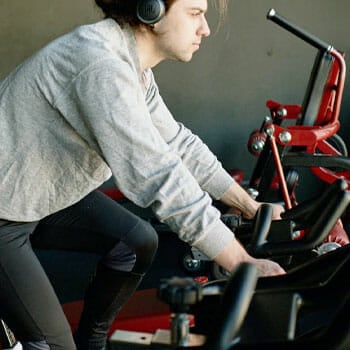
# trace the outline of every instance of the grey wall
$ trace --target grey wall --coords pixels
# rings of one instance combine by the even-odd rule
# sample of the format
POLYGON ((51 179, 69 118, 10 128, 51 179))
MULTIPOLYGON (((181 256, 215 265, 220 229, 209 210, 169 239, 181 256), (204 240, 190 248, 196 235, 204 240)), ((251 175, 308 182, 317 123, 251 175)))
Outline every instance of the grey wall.
MULTIPOLYGON (((305 43, 266 19, 266 13, 272 6, 282 14, 345 53, 348 61, 350 57, 349 22, 350 2, 346 0, 230 0, 228 17, 219 32, 215 33, 215 28, 210 38, 204 40, 201 50, 195 56, 191 63, 165 62, 154 69, 164 98, 178 120, 182 121, 203 138, 227 168, 241 168, 249 177, 256 159, 247 152, 246 143, 250 132, 259 126, 264 116, 269 114, 264 102, 270 98, 285 103, 301 103, 315 54, 315 50, 305 43)), ((82 23, 94 21, 102 17, 91 0, 65 0, 55 1, 33 0, 25 2, 21 0, 0 0, 0 78, 33 52, 52 39, 82 23)), ((342 109, 342 123, 341 134, 347 139, 347 130, 350 126, 347 120, 350 108, 349 93, 349 84, 346 84, 342 109)), ((208 16, 211 24, 215 27, 216 19, 211 7, 208 16)))

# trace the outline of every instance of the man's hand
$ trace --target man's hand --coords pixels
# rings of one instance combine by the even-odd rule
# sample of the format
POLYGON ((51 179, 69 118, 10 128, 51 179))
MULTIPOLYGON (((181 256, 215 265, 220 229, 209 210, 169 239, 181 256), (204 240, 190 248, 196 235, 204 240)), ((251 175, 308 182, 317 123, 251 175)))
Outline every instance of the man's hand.
MULTIPOLYGON (((231 186, 223 195, 220 200, 224 203, 231 208, 230 212, 235 214, 240 215, 247 219, 253 219, 258 209, 263 203, 255 201, 237 182, 233 182, 231 186)), ((283 206, 279 204, 274 204, 270 203, 273 208, 273 212, 272 219, 277 220, 281 219, 281 214, 284 210, 283 206)))
POLYGON ((350 243, 349 238, 345 230, 344 229, 341 219, 338 219, 337 223, 335 225, 329 234, 325 241, 326 242, 334 242, 339 244, 342 246, 343 246, 350 243))
POLYGON ((251 262, 257 266, 258 272, 258 276, 261 277, 274 276, 281 275, 286 273, 282 267, 280 265, 273 261, 265 259, 253 259, 251 262))
MULTIPOLYGON (((272 220, 279 220, 281 219, 281 215, 285 210, 283 206, 279 204, 267 203, 266 203, 272 206, 273 213, 272 214, 272 220)), ((232 214, 239 215, 240 215, 247 219, 253 219, 256 214, 257 209, 255 212, 256 213, 252 212, 252 211, 249 213, 243 213, 239 210, 235 208, 231 207, 229 211, 228 212, 232 214), (254 213, 253 217, 252 215, 254 213)), ((258 208, 264 203, 256 202, 256 208, 258 208)))
POLYGON ((231 271, 242 262, 246 262, 251 263, 257 266, 258 272, 259 277, 273 276, 285 274, 284 269, 280 265, 275 262, 265 259, 257 259, 250 256, 247 252, 237 240, 235 237, 224 249, 219 255, 214 258, 214 261, 224 268, 226 271, 231 271))
POLYGON ((272 206, 273 212, 272 216, 272 220, 279 220, 281 219, 281 215, 285 210, 283 206, 279 204, 277 204, 267 203, 270 204, 272 206))

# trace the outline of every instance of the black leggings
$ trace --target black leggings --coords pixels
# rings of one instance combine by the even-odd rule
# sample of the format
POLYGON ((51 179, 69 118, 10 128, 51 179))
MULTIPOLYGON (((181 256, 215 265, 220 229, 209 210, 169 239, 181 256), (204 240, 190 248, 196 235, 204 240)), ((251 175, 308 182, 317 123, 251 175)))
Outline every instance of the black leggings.
POLYGON ((53 349, 74 349, 75 347, 69 326, 56 295, 32 248, 65 250, 69 251, 97 253, 102 256, 101 262, 107 266, 116 270, 137 272, 141 274, 145 273, 152 263, 158 245, 157 234, 149 224, 127 210, 100 192, 96 190, 76 204, 72 206, 45 218, 37 223, 22 223, 0 220, 0 317, 5 320, 19 338, 25 341, 47 341, 53 349))

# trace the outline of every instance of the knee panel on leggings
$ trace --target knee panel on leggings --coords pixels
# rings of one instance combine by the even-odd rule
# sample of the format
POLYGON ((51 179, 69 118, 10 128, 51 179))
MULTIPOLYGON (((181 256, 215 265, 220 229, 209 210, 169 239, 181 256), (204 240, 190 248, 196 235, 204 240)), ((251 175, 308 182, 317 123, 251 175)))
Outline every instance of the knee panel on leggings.
POLYGON ((136 259, 136 255, 134 251, 127 245, 121 241, 115 245, 115 246, 107 255, 103 257, 102 262, 105 266, 111 269, 119 271, 130 272, 132 271, 135 265, 136 259))
POLYGON ((108 267, 114 270, 129 272, 144 273, 148 270, 154 258, 158 245, 158 234, 150 224, 142 220, 140 220, 125 236, 125 238, 116 245, 103 259, 103 264, 108 267))
POLYGON ((51 349, 49 345, 44 341, 39 341, 37 342, 26 342, 22 344, 23 348, 23 350, 49 350, 51 349))

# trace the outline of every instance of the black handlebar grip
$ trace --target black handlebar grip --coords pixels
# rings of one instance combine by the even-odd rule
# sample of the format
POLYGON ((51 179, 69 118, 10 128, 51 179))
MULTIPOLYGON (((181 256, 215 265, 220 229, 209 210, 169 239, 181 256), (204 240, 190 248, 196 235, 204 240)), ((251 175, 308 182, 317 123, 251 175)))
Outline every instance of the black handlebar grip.
POLYGON ((238 335, 251 303, 258 279, 258 271, 256 265, 249 263, 240 263, 237 267, 228 281, 224 292, 222 296, 220 308, 218 314, 220 316, 212 326, 212 332, 208 335, 205 347, 205 349, 226 350, 230 348, 234 340, 238 335))
POLYGON ((274 22, 290 32, 311 45, 317 49, 329 52, 333 49, 332 45, 331 45, 320 39, 314 35, 306 31, 277 13, 273 8, 268 11, 267 15, 267 19, 268 19, 274 22))

